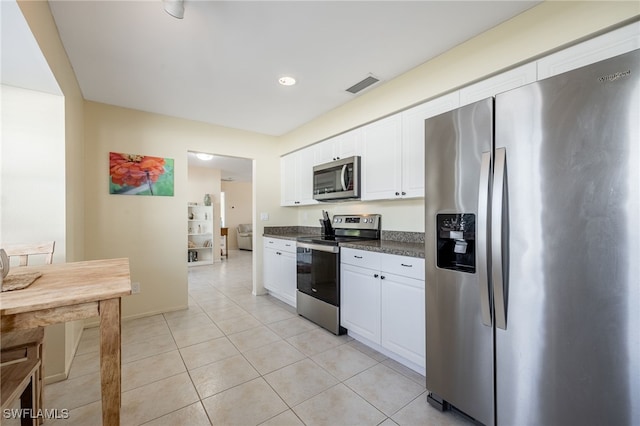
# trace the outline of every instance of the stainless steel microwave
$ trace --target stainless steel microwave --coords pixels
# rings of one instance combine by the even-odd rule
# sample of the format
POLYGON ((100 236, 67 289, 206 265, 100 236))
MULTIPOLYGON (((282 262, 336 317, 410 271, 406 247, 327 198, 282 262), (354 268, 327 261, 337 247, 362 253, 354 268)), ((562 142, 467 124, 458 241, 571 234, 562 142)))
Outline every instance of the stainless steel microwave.
POLYGON ((313 168, 313 198, 318 201, 334 201, 360 199, 360 156, 350 157, 315 166, 313 168))

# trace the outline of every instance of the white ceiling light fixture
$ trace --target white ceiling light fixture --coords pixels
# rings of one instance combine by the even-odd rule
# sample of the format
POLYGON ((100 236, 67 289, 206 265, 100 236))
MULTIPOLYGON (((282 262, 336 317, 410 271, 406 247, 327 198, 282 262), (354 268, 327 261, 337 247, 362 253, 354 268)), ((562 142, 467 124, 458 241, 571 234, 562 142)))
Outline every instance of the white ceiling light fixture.
POLYGON ((296 79, 290 76, 284 76, 280 78, 279 79, 278 81, 281 85, 286 86, 291 86, 296 84, 296 79))
POLYGON ((178 19, 183 19, 184 15, 184 9, 183 0, 163 0, 163 6, 165 11, 172 16, 178 19))
POLYGON ((214 156, 210 154, 202 153, 196 153, 196 157, 201 160, 205 161, 209 161, 213 159, 214 156))

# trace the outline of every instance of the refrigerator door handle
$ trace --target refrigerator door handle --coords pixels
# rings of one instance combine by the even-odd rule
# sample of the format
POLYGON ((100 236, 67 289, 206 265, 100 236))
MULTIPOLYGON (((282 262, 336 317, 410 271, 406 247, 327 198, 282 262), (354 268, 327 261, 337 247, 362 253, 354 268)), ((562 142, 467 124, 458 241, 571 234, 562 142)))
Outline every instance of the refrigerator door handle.
POLYGON ((496 327, 506 330, 506 325, 507 304, 506 297, 507 279, 504 268, 505 262, 506 247, 502 247, 506 244, 506 213, 504 210, 506 207, 505 199, 506 193, 506 148, 498 148, 495 150, 494 165, 494 172, 492 193, 491 222, 491 274, 493 286, 495 321, 496 327))
POLYGON ((489 259, 487 255, 489 248, 489 213, 491 156, 491 152, 484 152, 482 155, 479 184, 478 201, 478 219, 477 240, 478 268, 480 291, 481 315, 483 324, 487 326, 492 326, 490 286, 489 281, 489 259))

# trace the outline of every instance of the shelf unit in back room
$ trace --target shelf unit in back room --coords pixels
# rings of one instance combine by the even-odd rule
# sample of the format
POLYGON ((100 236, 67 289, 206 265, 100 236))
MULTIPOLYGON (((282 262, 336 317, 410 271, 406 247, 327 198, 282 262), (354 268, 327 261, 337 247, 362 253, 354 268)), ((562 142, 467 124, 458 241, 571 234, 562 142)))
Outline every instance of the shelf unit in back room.
POLYGON ((200 205, 193 203, 189 203, 188 208, 187 217, 188 223, 187 254, 186 258, 189 266, 204 265, 213 263, 213 206, 200 205))

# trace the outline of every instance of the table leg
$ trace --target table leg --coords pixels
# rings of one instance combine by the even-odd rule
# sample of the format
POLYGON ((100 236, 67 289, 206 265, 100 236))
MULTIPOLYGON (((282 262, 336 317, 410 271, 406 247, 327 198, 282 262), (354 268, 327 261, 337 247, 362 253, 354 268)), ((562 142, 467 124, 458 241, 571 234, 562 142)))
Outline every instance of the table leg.
POLYGON ((100 360, 103 426, 119 426, 120 422, 121 390, 121 323, 120 298, 106 300, 100 301, 99 312, 100 310, 100 360))

